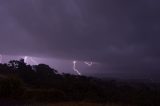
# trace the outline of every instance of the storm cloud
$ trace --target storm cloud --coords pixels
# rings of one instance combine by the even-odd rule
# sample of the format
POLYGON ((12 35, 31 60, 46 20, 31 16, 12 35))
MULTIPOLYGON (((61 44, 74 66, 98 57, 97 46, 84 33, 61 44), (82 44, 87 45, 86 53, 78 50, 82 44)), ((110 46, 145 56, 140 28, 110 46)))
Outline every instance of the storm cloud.
POLYGON ((160 67, 159 62, 160 64, 160 41, 159 43, 160 35, 160 0, 0 0, 0 46, 0 54, 23 55, 27 55, 40 57, 59 58, 72 60, 89 61, 93 61, 102 64, 102 68, 99 73, 107 71, 105 70, 124 72, 140 72, 159 73, 160 67))

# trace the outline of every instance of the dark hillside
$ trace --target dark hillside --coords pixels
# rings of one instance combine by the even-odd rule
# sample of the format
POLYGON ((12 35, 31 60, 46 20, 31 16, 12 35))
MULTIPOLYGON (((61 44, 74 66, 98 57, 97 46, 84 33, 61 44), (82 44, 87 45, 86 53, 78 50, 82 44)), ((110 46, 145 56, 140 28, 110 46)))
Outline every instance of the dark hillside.
POLYGON ((61 102, 83 102, 81 101, 96 103, 109 103, 126 104, 130 104, 143 106, 156 106, 160 105, 160 85, 158 84, 153 84, 155 83, 150 84, 136 83, 120 82, 113 80, 107 80, 103 81, 103 80, 91 77, 73 75, 64 73, 62 74, 58 73, 58 71, 52 68, 45 64, 41 64, 32 66, 25 63, 23 59, 19 61, 13 60, 6 64, 0 64, 0 102, 3 101, 18 101, 18 103, 25 103, 40 102, 44 103, 61 102))

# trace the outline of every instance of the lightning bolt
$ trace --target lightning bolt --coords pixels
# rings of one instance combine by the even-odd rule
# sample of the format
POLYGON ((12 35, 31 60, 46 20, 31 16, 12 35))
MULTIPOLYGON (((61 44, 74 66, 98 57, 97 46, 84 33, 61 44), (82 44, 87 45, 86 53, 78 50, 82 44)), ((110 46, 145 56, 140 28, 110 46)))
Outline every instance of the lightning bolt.
POLYGON ((78 75, 82 75, 81 74, 77 68, 76 70, 76 65, 77 61, 73 61, 73 69, 78 75))
MULTIPOLYGON (((78 75, 82 75, 81 74, 77 68, 76 69, 76 65, 77 61, 73 61, 73 69, 78 75)), ((84 61, 84 64, 88 65, 90 68, 93 64, 93 62, 90 62, 84 61)))
POLYGON ((93 64, 93 62, 88 62, 86 61, 83 63, 91 67, 93 64))

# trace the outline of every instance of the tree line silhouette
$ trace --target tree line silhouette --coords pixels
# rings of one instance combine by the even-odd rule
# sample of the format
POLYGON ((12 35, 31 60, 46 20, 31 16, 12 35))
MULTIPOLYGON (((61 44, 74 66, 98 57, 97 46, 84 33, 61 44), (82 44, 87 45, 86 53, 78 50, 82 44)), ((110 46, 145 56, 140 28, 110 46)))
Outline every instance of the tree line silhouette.
POLYGON ((111 103, 130 104, 134 104, 142 106, 156 106, 160 105, 160 85, 158 84, 150 83, 146 84, 142 83, 133 83, 121 82, 113 80, 105 80, 91 77, 74 75, 65 73, 60 74, 58 71, 52 68, 45 64, 33 65, 29 65, 24 62, 24 58, 20 60, 12 60, 9 62, 4 64, 0 64, 0 101, 12 100, 20 102, 53 102, 76 101, 81 101, 101 103, 111 103))

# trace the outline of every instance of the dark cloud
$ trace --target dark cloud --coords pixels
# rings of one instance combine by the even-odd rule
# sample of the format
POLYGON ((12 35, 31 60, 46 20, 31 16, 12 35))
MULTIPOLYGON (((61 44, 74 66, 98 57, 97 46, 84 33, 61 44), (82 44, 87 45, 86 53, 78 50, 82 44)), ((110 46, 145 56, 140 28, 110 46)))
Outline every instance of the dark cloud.
POLYGON ((112 71, 147 72, 152 71, 157 72, 160 68, 159 64, 160 58, 159 37, 160 31, 160 0, 133 0, 135 1, 122 0, 52 0, 1 0, 0 11, 1 16, 0 19, 0 37, 1 35, 0 44, 0 52, 5 53, 21 55, 30 55, 46 57, 56 57, 60 58, 69 59, 85 60, 99 62, 103 65, 104 70, 108 69, 112 71))

